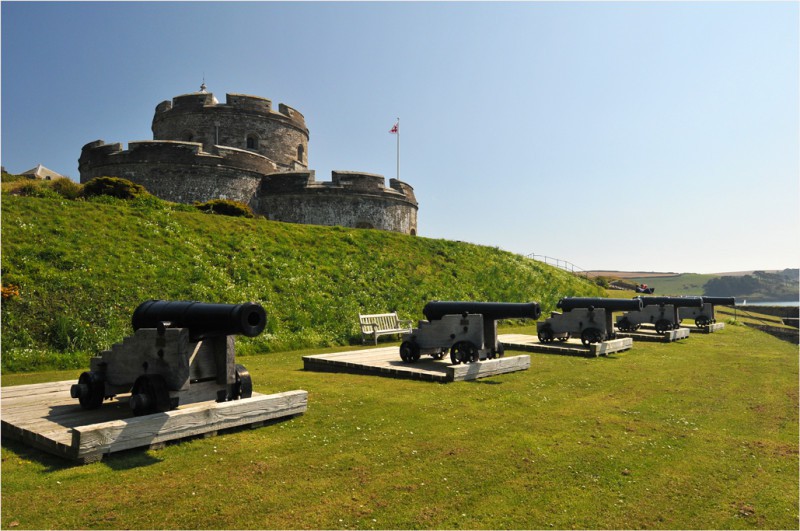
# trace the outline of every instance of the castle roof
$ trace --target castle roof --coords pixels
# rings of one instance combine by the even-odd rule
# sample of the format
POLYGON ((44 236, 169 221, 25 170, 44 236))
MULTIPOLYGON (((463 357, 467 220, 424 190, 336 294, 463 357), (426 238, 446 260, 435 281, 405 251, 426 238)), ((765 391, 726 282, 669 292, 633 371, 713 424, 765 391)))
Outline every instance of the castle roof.
POLYGON ((60 174, 47 168, 40 164, 37 164, 37 166, 31 169, 21 173, 21 175, 25 175, 30 176, 37 179, 47 180, 51 180, 61 178, 66 178, 66 176, 60 174))

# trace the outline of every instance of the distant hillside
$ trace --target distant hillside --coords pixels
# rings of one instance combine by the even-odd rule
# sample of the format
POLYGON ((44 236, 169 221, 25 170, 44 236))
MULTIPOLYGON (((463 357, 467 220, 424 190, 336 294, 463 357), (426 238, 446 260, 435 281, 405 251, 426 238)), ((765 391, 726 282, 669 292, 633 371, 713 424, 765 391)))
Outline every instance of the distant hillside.
POLYGON ((262 303, 268 312, 268 327, 261 337, 237 341, 238 352, 249 354, 296 348, 336 345, 360 341, 357 314, 396 311, 404 318, 420 319, 423 305, 430 300, 539 301, 550 311, 562 296, 598 296, 603 293, 599 286, 553 267, 495 248, 379 231, 297 225, 200 213, 190 206, 166 203, 151 196, 126 202, 106 197, 77 201, 54 197, 19 197, 4 193, 2 199, 2 369, 19 370, 49 367, 86 367, 89 356, 130 334, 130 315, 138 304, 150 298, 235 303, 254 300, 262 303))
POLYGON ((668 272, 635 272, 625 271, 603 270, 596 270, 594 271, 588 271, 587 275, 592 278, 599 277, 607 277, 625 279, 645 277, 650 278, 657 278, 673 276, 678 276, 680 273, 668 272))
POLYGON ((639 274, 612 271, 596 272, 595 278, 601 276, 605 279, 621 279, 620 284, 626 287, 642 284, 655 288, 655 295, 733 296, 753 301, 775 301, 798 300, 798 269, 787 269, 782 271, 749 271, 707 274, 686 273, 680 274, 669 273, 639 274))

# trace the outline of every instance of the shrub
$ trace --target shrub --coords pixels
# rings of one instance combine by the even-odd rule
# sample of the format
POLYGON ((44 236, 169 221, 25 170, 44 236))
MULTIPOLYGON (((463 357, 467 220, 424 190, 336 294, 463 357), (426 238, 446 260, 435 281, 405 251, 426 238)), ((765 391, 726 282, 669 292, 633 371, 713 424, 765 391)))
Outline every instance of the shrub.
POLYGON ((254 218, 254 214, 249 206, 243 203, 237 201, 222 199, 216 199, 201 203, 195 203, 195 207, 204 212, 223 215, 238 217, 254 218))
POLYGON ((81 196, 82 189, 81 185, 67 178, 52 180, 51 189, 60 195, 67 199, 76 199, 81 196))
POLYGON ((599 276, 594 279, 595 284, 603 288, 609 288, 610 284, 609 283, 609 279, 603 276, 599 276))
POLYGON ((85 184, 82 188, 82 195, 85 197, 104 196, 109 196, 121 199, 132 199, 148 193, 146 189, 140 185, 123 178, 115 177, 96 177, 85 184))
POLYGON ((58 196, 49 186, 46 182, 26 179, 24 182, 21 182, 10 189, 10 194, 21 196, 43 198, 53 198, 58 196))
POLYGON ((0 178, 3 183, 8 183, 15 182, 27 179, 26 176, 10 174, 4 171, 3 172, 0 178))

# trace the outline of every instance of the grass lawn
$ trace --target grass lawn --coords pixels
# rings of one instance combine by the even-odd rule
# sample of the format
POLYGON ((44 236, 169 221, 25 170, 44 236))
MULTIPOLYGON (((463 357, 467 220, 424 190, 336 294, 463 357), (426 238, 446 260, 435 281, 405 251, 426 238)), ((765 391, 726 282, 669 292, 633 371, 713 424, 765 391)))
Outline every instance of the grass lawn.
MULTIPOLYGON (((343 529, 441 528, 463 529, 550 528, 729 528, 798 529, 798 347, 747 327, 728 325, 723 332, 693 336, 676 344, 636 343, 631 351, 596 359, 531 353, 531 369, 472 382, 441 384, 368 376, 303 371, 300 351, 240 357, 253 376, 255 391, 266 393, 303 389, 310 393, 307 414, 253 430, 238 430, 212 438, 185 441, 157 450, 131 450, 82 467, 5 440, 2 447, 2 528, 165 528, 188 529, 288 528, 343 529)), ((77 378, 79 371, 3 375, 3 386, 77 378)))

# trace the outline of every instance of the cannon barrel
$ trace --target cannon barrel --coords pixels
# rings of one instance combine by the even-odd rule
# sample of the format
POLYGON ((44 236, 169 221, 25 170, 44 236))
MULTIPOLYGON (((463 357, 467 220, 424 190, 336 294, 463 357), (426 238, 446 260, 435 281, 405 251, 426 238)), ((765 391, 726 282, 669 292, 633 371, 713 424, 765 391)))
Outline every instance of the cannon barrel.
POLYGON ((662 297, 635 297, 641 299, 644 306, 661 305, 672 305, 677 308, 682 307, 703 307, 703 299, 700 297, 671 297, 666 296, 662 297))
POLYGON ((713 305, 735 306, 735 297, 707 297, 702 297, 703 303, 709 303, 713 305))
POLYGON ((257 303, 249 302, 238 304, 220 304, 184 301, 149 300, 139 305, 133 313, 132 322, 134 330, 141 328, 156 328, 165 323, 170 327, 188 328, 193 341, 204 338, 231 335, 240 335, 254 337, 261 333, 266 325, 266 313, 263 307, 257 303))
POLYGON ((525 318, 538 319, 541 314, 540 304, 536 302, 521 303, 479 302, 456 301, 430 301, 423 309, 423 313, 428 320, 440 320, 444 315, 463 314, 482 314, 484 318, 497 319, 525 318))
POLYGON ((557 303, 557 307, 565 311, 581 308, 590 308, 603 309, 611 311, 640 311, 642 308, 642 302, 638 298, 630 299, 606 298, 574 297, 563 298, 557 303))

